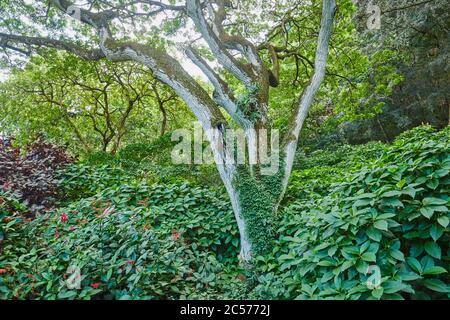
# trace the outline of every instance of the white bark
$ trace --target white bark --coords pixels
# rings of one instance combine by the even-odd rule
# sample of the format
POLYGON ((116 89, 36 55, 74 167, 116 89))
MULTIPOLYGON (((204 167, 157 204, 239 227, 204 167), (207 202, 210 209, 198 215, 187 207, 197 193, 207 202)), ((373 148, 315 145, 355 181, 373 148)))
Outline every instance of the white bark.
POLYGON ((241 246, 240 253, 240 260, 243 262, 248 262, 251 258, 251 250, 252 246, 248 236, 244 219, 242 216, 241 208, 239 202, 238 196, 239 196, 237 191, 233 184, 233 180, 236 170, 236 166, 228 161, 233 155, 233 151, 224 146, 224 140, 223 132, 217 128, 212 128, 211 130, 205 131, 206 138, 210 143, 211 148, 213 152, 215 163, 230 199, 235 218, 237 223, 240 236, 240 242, 241 246))
POLYGON ((329 48, 329 41, 331 36, 334 16, 336 8, 335 0, 323 0, 321 23, 318 40, 315 58, 315 64, 314 73, 308 85, 304 91, 301 97, 292 127, 288 134, 288 140, 284 148, 285 158, 285 167, 284 178, 282 184, 282 193, 279 200, 280 202, 284 195, 292 169, 294 158, 298 143, 299 135, 305 119, 312 104, 315 96, 324 78, 326 69, 326 64, 329 48))
POLYGON ((207 43, 212 52, 221 65, 224 67, 238 79, 248 87, 251 87, 253 80, 243 69, 239 62, 223 48, 217 36, 207 22, 203 14, 199 0, 187 0, 186 5, 188 14, 198 29, 203 38, 207 43))

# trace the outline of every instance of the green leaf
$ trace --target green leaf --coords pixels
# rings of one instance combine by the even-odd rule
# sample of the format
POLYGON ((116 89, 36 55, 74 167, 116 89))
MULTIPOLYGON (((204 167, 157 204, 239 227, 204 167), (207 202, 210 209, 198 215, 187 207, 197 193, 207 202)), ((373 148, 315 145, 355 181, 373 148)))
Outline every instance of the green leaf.
POLYGON ((435 190, 438 186, 439 184, 439 180, 435 178, 434 178, 430 180, 426 183, 426 186, 430 188, 431 189, 435 190))
POLYGON ((359 260, 355 266, 358 272, 364 274, 366 274, 369 266, 367 263, 361 260, 359 260))
POLYGON ((433 224, 430 228, 430 232, 429 230, 430 236, 434 239, 432 240, 437 241, 442 235, 444 231, 444 229, 440 226, 437 224, 433 224))
POLYGON ((110 280, 108 279, 110 279, 112 275, 113 269, 109 269, 106 275, 106 279, 105 280, 106 282, 110 280))
POLYGON ((361 258, 365 261, 372 262, 376 262, 376 256, 375 254, 370 252, 367 252, 363 254, 362 253, 361 258))
POLYGON ((407 194, 408 195, 414 199, 416 194, 416 189, 412 188, 414 187, 408 186, 406 188, 402 190, 403 195, 404 194, 407 194))
POLYGON ((382 285, 384 289, 384 293, 388 294, 397 292, 402 290, 404 286, 402 282, 403 281, 394 281, 390 280, 392 281, 387 281, 382 285))
POLYGON ((446 169, 439 169, 435 171, 434 174, 435 177, 441 178, 447 175, 448 175, 450 170, 446 169))
POLYGON ((366 230, 366 232, 367 236, 371 239, 378 242, 381 240, 382 236, 381 232, 378 230, 372 227, 371 227, 366 230))
POLYGON ((384 230, 387 231, 388 229, 388 224, 386 220, 377 220, 376 222, 375 220, 374 227, 380 230, 384 230))
POLYGON ((420 209, 420 213, 424 216, 429 219, 431 218, 434 212, 433 208, 431 207, 423 207, 420 209))
POLYGON ((378 220, 382 220, 391 218, 396 216, 396 214, 390 213, 384 213, 379 215, 375 218, 378 220))
POLYGON ((351 261, 346 261, 342 264, 340 268, 341 272, 345 271, 346 270, 355 264, 355 261, 349 260, 351 261))
POLYGON ((373 297, 377 298, 375 299, 380 299, 383 294, 384 290, 383 287, 381 287, 373 289, 371 293, 373 297))
POLYGON ((397 207, 404 207, 403 203, 400 200, 396 198, 385 198, 381 200, 382 205, 386 206, 397 207))
POLYGON ((419 261, 416 259, 412 257, 407 257, 406 260, 409 266, 415 271, 420 274, 422 273, 422 267, 419 261))
POLYGON ((434 291, 444 293, 448 293, 449 291, 448 287, 445 283, 438 279, 428 279, 424 281, 424 285, 428 288, 434 291))
POLYGON ((409 272, 405 273, 402 273, 400 274, 403 281, 412 281, 423 278, 421 276, 413 272, 409 272))
POLYGON ((428 241, 424 246, 425 251, 431 256, 438 259, 441 259, 441 249, 439 246, 439 245, 432 241, 428 241))
POLYGON ((404 255, 401 251, 397 250, 391 250, 390 253, 393 258, 400 261, 405 261, 404 255))
POLYGON ((359 249, 359 254, 361 254, 365 252, 369 247, 370 245, 370 241, 367 241, 361 245, 359 249))
POLYGON ((447 206, 439 205, 441 206, 434 206, 430 207, 432 208, 434 212, 448 212, 449 210, 447 206))
POLYGON ((355 207, 359 207, 366 206, 371 203, 372 203, 373 200, 371 199, 360 199, 356 201, 355 201, 353 205, 355 207))
POLYGON ((447 203, 447 200, 439 199, 441 198, 431 197, 426 197, 428 198, 424 198, 422 202, 424 206, 435 205, 443 205, 447 203))
POLYGON ((382 198, 392 197, 401 195, 401 192, 399 191, 393 190, 395 191, 390 191, 386 192, 381 195, 382 198))
POLYGON ((65 299, 74 297, 78 294, 77 293, 76 291, 64 291, 66 292, 61 292, 58 294, 58 298, 61 299, 65 299))
POLYGON ((433 267, 426 268, 423 273, 425 275, 435 275, 444 273, 448 273, 447 272, 443 267, 437 266, 431 266, 433 267))
POLYGON ((317 265, 322 266, 328 267, 332 266, 336 266, 336 262, 332 260, 328 259, 324 260, 323 260, 317 263, 317 265))
POLYGON ((448 216, 439 216, 437 220, 440 225, 445 228, 448 226, 450 221, 449 220, 448 216))

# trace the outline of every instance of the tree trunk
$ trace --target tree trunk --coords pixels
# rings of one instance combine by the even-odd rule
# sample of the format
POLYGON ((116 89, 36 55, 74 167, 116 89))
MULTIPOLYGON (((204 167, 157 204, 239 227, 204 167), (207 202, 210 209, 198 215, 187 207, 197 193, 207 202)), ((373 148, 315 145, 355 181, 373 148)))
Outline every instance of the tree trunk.
POLYGON ((280 172, 276 175, 272 176, 261 174, 259 165, 253 166, 245 165, 241 165, 236 168, 231 184, 234 191, 237 209, 235 213, 239 226, 241 237, 241 250, 240 257, 241 261, 248 263, 252 257, 269 253, 271 249, 271 242, 274 238, 275 234, 275 217, 278 200, 281 193, 281 180, 283 176, 280 172))
POLYGON ((448 109, 448 125, 450 125, 450 105, 449 100, 446 100, 447 105, 448 109))
POLYGON ((162 117, 162 121, 161 125, 160 134, 161 137, 165 134, 167 125, 167 113, 164 107, 162 102, 158 102, 160 111, 161 111, 162 117))
MULTIPOLYGON (((216 162, 217 167, 230 199, 239 230, 241 247, 240 254, 240 260, 244 265, 248 265, 253 257, 266 254, 271 251, 271 243, 275 235, 275 215, 283 187, 284 169, 283 163, 277 159, 277 168, 268 174, 267 165, 263 165, 267 152, 265 142, 260 138, 267 133, 257 135, 255 130, 247 130, 245 136, 247 137, 246 146, 248 157, 244 164, 240 163, 235 155, 234 145, 227 147, 222 130, 215 130, 215 138, 209 138, 216 162), (235 159, 233 163, 228 162, 229 158, 235 159)), ((270 151, 273 156, 279 157, 278 152, 274 153, 274 145, 270 151)))
POLYGON ((270 252, 270 246, 275 234, 274 226, 275 210, 278 196, 281 189, 273 189, 269 180, 274 177, 267 176, 266 181, 264 176, 252 175, 248 166, 237 167, 232 177, 222 177, 232 204, 233 211, 236 219, 240 235, 240 244, 241 246, 239 258, 242 263, 248 264, 253 257, 270 252))
MULTIPOLYGON (((231 200, 241 236, 241 247, 240 260, 246 263, 250 262, 252 257, 270 252, 270 245, 275 233, 275 214, 287 188, 289 178, 291 173, 300 132, 311 105, 325 75, 325 69, 328 52, 329 40, 331 35, 334 15, 336 7, 334 0, 324 0, 322 11, 321 25, 316 53, 314 72, 308 85, 301 95, 296 112, 292 114, 290 128, 285 140, 282 154, 276 153, 279 161, 277 172, 273 175, 261 175, 262 166, 258 165, 257 155, 261 156, 261 137, 251 128, 243 128, 246 133, 249 161, 249 165, 238 165, 225 171, 222 165, 217 165, 231 200)), ((216 145, 213 149, 218 154, 216 145)))

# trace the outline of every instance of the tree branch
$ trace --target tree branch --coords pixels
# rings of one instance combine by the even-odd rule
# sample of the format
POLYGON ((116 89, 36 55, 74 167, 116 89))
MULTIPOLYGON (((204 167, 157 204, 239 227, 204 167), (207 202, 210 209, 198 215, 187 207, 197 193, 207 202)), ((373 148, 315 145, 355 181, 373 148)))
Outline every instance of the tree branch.
POLYGON ((105 58, 105 54, 99 49, 93 50, 86 49, 78 45, 71 43, 63 41, 42 37, 32 37, 17 35, 10 34, 0 33, 0 46, 3 47, 15 50, 24 54, 28 54, 26 51, 16 47, 12 48, 9 47, 11 42, 17 45, 23 44, 21 45, 40 47, 48 47, 60 50, 64 50, 73 53, 78 56, 84 59, 89 60, 99 60, 105 58))
MULTIPOLYGON (((283 183, 283 189, 285 191, 292 168, 294 157, 298 142, 300 131, 303 125, 305 119, 316 94, 324 78, 326 70, 326 61, 329 49, 329 41, 331 36, 334 17, 336 7, 335 0, 323 0, 322 9, 321 23, 316 51, 314 72, 307 86, 301 96, 297 108, 291 117, 290 124, 290 128, 287 133, 284 143, 285 163, 285 169, 283 183)), ((280 202, 284 195, 284 191, 279 198, 280 202)))
POLYGON ((213 99, 221 106, 225 109, 228 114, 237 122, 237 124, 244 128, 252 126, 251 122, 247 120, 237 107, 234 97, 228 86, 212 68, 208 64, 198 53, 194 48, 188 47, 185 51, 186 54, 194 64, 198 66, 201 70, 207 77, 214 87, 213 99))
POLYGON ((253 77, 247 68, 241 63, 236 60, 224 47, 218 37, 207 23, 202 11, 202 7, 200 4, 199 0, 187 0, 186 4, 188 16, 191 18, 216 58, 221 65, 239 80, 247 87, 251 87, 253 82, 253 77))

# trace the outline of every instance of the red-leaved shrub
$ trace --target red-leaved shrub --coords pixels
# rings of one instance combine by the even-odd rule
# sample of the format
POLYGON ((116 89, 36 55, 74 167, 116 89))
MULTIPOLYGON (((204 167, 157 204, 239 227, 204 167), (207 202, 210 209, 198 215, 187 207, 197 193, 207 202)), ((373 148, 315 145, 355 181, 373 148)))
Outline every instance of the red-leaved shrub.
POLYGON ((70 162, 70 159, 62 148, 46 143, 41 140, 35 142, 28 146, 22 151, 18 148, 14 148, 8 139, 0 138, 0 188, 2 192, 8 193, 20 201, 33 213, 50 208, 57 195, 57 181, 55 175, 55 171, 61 166, 70 162))

